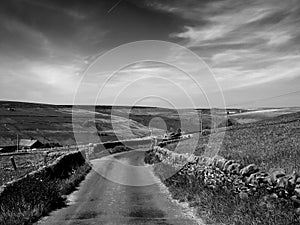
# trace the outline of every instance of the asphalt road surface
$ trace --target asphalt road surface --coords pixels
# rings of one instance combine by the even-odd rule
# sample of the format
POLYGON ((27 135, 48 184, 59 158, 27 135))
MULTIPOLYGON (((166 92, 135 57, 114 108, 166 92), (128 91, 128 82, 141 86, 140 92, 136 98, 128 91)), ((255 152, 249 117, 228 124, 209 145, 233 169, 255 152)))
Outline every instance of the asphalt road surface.
POLYGON ((78 190, 69 196, 69 204, 64 208, 54 211, 48 216, 41 219, 37 224, 40 225, 74 225, 101 224, 112 225, 116 224, 125 225, 129 224, 136 225, 146 225, 150 224, 165 225, 185 225, 202 224, 200 220, 196 220, 193 216, 190 215, 188 210, 181 205, 171 200, 166 189, 153 174, 150 166, 145 166, 144 161, 144 151, 138 150, 129 152, 90 161, 94 167, 81 184, 78 190))

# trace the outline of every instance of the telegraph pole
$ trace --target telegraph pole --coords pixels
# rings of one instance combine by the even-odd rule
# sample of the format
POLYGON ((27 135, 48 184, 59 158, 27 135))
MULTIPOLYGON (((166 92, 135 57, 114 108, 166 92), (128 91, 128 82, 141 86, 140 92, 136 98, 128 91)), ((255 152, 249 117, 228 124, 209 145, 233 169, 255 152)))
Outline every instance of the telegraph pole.
POLYGON ((226 110, 226 129, 228 127, 228 123, 229 111, 226 110))
POLYGON ((19 142, 18 133, 17 136, 17 153, 19 150, 19 142))
POLYGON ((200 112, 200 120, 201 124, 200 129, 201 135, 203 131, 203 122, 202 109, 200 112))

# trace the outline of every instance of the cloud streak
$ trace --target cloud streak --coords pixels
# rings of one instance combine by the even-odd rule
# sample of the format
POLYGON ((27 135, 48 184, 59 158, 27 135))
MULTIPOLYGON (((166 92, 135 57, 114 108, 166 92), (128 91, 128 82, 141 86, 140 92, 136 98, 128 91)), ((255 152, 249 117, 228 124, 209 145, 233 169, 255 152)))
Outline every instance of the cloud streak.
MULTIPOLYGON (((170 11, 183 17, 188 18, 193 22, 184 26, 181 32, 172 33, 171 37, 179 40, 188 47, 204 58, 207 63, 212 67, 222 87, 226 90, 239 88, 244 89, 248 86, 265 86, 265 84, 276 85, 283 80, 286 81, 300 78, 299 52, 300 32, 296 27, 299 23, 300 17, 300 8, 296 1, 291 0, 285 1, 270 0, 264 1, 242 1, 226 0, 224 1, 212 1, 197 5, 195 1, 188 1, 188 3, 182 3, 176 1, 177 7, 170 6, 170 11), (194 7, 189 7, 191 3, 194 7)), ((265 87, 264 91, 269 91, 265 87)))
MULTIPOLYGON (((115 5, 109 0, 99 1, 95 0, 64 2, 57 0, 5 0, 0 2, 0 67, 1 85, 0 93, 3 99, 62 103, 71 102, 82 73, 98 56, 122 44, 146 39, 170 41, 183 45, 191 50, 204 60, 214 74, 221 87, 230 100, 236 101, 235 94, 246 99, 258 97, 262 95, 276 95, 283 93, 291 87, 291 91, 299 90, 300 72, 299 58, 300 48, 300 32, 298 28, 300 20, 300 7, 297 0, 242 0, 155 0, 151 1, 139 0, 115 1, 115 5), (49 90, 47 95, 44 90, 49 90), (20 90, 19 94, 14 90, 20 90)), ((116 89, 133 80, 146 78, 137 90, 148 92, 145 89, 152 90, 153 86, 168 95, 173 89, 164 83, 156 87, 158 77, 170 79, 190 90, 196 99, 198 92, 189 87, 190 81, 186 75, 171 67, 157 63, 139 63, 123 69, 109 85, 116 89)), ((210 92, 218 91, 209 85, 203 75, 205 70, 192 64, 187 54, 175 53, 166 57, 169 61, 180 64, 190 73, 198 74, 203 86, 210 92)), ((96 71, 86 82, 88 87, 95 88, 111 73, 109 65, 96 71)), ((155 46, 147 46, 143 51, 156 51, 155 46)), ((90 90, 86 90, 82 102, 89 98, 90 90)), ((116 63, 120 59, 111 59, 108 64, 116 63)), ((128 52, 127 58, 134 57, 133 52, 128 52)))

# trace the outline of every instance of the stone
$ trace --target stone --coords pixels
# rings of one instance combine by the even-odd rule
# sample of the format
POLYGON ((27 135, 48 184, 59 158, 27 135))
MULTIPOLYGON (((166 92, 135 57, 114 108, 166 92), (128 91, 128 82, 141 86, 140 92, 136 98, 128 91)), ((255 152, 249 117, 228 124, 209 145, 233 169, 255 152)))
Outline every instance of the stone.
POLYGON ((203 157, 201 161, 201 163, 206 164, 210 163, 209 162, 209 158, 205 157, 203 157))
POLYGON ((208 164, 212 166, 215 167, 218 161, 218 158, 217 157, 213 157, 211 160, 210 164, 208 164))
POLYGON ((295 195, 291 197, 291 199, 296 205, 300 206, 300 199, 296 196, 295 195))
POLYGON ((277 197, 279 196, 275 193, 274 193, 270 195, 270 198, 275 199, 279 198, 277 197))
POLYGON ((228 166, 232 164, 233 163, 235 162, 233 160, 229 160, 227 161, 226 161, 222 169, 224 170, 222 171, 226 171, 228 166))
POLYGON ((248 195, 246 192, 243 191, 239 193, 239 197, 244 200, 247 199, 248 199, 249 196, 248 195))
POLYGON ((273 186, 273 183, 271 179, 270 175, 266 177, 265 180, 268 184, 269 185, 273 186))
POLYGON ((282 189, 280 189, 276 191, 277 196, 281 198, 286 198, 287 194, 288 194, 286 190, 282 189))
POLYGON ((265 183, 267 180, 268 174, 264 172, 260 172, 256 173, 257 175, 256 174, 256 179, 259 184, 261 183, 265 183))
POLYGON ((226 162, 226 160, 224 159, 219 159, 216 164, 216 165, 219 169, 223 169, 224 165, 226 162))
POLYGON ((298 174, 294 171, 293 173, 285 177, 287 177, 287 184, 285 188, 286 188, 286 189, 289 193, 293 193, 295 188, 296 188, 296 181, 298 177, 298 174))
POLYGON ((279 177, 281 178, 277 179, 277 182, 276 187, 279 188, 287 188, 288 184, 288 178, 286 177, 279 177))
MULTIPOLYGON (((287 177, 289 177, 289 181, 292 185, 296 185, 298 179, 299 177, 300 179, 299 174, 295 171, 294 170, 292 174, 287 177)), ((300 181, 300 180, 299 178, 299 183, 300 181)))
POLYGON ((296 188, 294 191, 295 195, 299 197, 300 199, 300 188, 296 188))
POLYGON ((196 156, 196 159, 195 160, 198 165, 201 159, 201 157, 196 156))
POLYGON ((279 177, 284 177, 286 175, 284 170, 282 169, 278 169, 273 171, 272 171, 270 175, 271 181, 272 183, 276 183, 277 179, 281 178, 279 177))
POLYGON ((251 174, 247 180, 246 181, 247 184, 253 184, 257 185, 260 181, 261 183, 261 180, 265 178, 266 174, 262 172, 257 172, 252 174, 251 174))
POLYGON ((245 167, 240 170, 240 174, 244 176, 248 176, 259 171, 259 170, 255 164, 251 164, 245 167))
POLYGON ((232 164, 228 166, 226 171, 230 173, 238 173, 240 166, 240 164, 236 163, 232 163, 232 164))

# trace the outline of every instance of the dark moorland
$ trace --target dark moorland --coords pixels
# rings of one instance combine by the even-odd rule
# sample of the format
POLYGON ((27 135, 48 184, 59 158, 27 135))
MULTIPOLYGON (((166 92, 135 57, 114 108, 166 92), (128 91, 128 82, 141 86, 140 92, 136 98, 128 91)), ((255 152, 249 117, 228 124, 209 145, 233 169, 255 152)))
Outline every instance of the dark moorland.
POLYGON ((19 139, 23 138, 28 139, 36 139, 44 143, 58 144, 63 146, 68 145, 80 144, 81 141, 85 143, 110 141, 118 139, 134 138, 148 136, 149 132, 148 127, 157 128, 154 132, 159 132, 156 134, 163 134, 166 129, 175 129, 182 127, 187 132, 199 131, 199 115, 202 110, 203 124, 204 128, 209 128, 211 123, 210 111, 204 109, 200 110, 186 109, 177 111, 172 109, 151 107, 140 107, 118 106, 114 107, 108 106, 84 106, 54 105, 30 103, 0 101, 0 147, 5 146, 16 146, 16 139, 19 134, 19 139), (75 143, 74 133, 77 139, 75 143))

